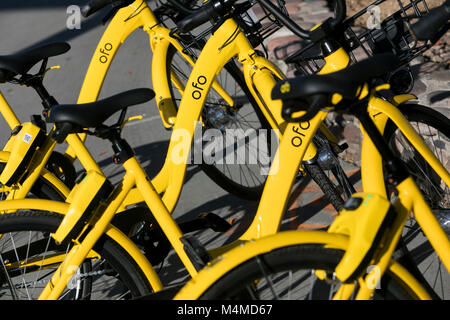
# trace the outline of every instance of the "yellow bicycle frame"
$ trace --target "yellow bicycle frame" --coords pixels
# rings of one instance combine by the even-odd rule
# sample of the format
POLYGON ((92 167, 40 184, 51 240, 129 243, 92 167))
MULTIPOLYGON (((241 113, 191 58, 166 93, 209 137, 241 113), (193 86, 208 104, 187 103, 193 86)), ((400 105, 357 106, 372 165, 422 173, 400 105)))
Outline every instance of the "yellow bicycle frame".
MULTIPOLYGON (((65 265, 75 266, 79 265, 87 255, 95 242, 102 234, 112 218, 112 213, 120 211, 119 207, 123 207, 130 196, 144 200, 147 204, 179 256, 191 275, 195 276, 197 272, 184 251, 180 239, 183 235, 169 214, 177 202, 185 172, 188 152, 191 145, 195 123, 198 119, 207 93, 211 87, 216 74, 231 57, 239 51, 239 46, 247 48, 246 52, 251 55, 240 54, 239 58, 244 64, 244 70, 247 70, 247 77, 254 74, 251 70, 268 68, 263 64, 258 64, 258 59, 250 59, 255 54, 247 40, 240 32, 234 21, 228 20, 222 27, 227 26, 237 32, 235 39, 222 50, 218 50, 227 40, 229 36, 225 36, 218 30, 207 44, 201 54, 188 83, 178 113, 179 117, 175 125, 165 165, 161 173, 150 183, 134 157, 123 164, 127 172, 119 192, 81 244, 77 244, 66 259, 65 265), (196 99, 194 95, 190 94, 194 88, 192 79, 197 79, 201 76, 209 80, 204 85, 204 93, 200 99, 196 99), (210 65, 201 63, 204 59, 208 59, 209 49, 219 58, 214 61, 221 61, 214 70, 210 65), (180 162, 174 162, 171 156, 178 150, 184 150, 180 162), (176 132, 184 132, 188 131, 187 136, 179 142, 176 132), (245 65, 250 64, 258 66, 255 68, 245 65), (138 185, 136 189, 132 189, 134 184, 138 185), (158 195, 164 192, 162 199, 158 195)), ((306 124, 300 129, 291 124, 286 127, 286 134, 289 140, 304 137, 304 142, 295 146, 288 146, 292 155, 296 157, 296 161, 291 161, 290 168, 290 176, 282 173, 274 185, 278 185, 277 191, 284 190, 287 195, 291 187, 284 179, 295 180, 301 160, 308 150, 315 131, 319 128, 321 121, 316 123, 306 124)), ((277 231, 285 208, 285 203, 279 202, 278 206, 266 207, 260 210, 257 225, 249 231, 244 239, 267 235, 277 231), (263 215, 267 217, 275 217, 269 220, 262 219, 263 215), (256 232, 255 236, 250 235, 256 232)), ((40 298, 45 299, 57 298, 64 288, 75 268, 71 267, 55 273, 55 277, 47 287, 40 298)), ((76 155, 84 168, 101 172, 77 135, 72 134, 67 137, 67 141, 77 151, 76 155)), ((40 200, 21 200, 22 208, 33 208, 46 206, 52 208, 51 203, 40 200)), ((133 252, 133 245, 128 243, 123 247, 129 252, 133 252)), ((287 172, 285 165, 279 167, 280 172, 287 172)), ((8 206, 9 201, 0 206, 0 211, 8 206)), ((278 102, 278 117, 280 117, 281 106, 278 102)), ((259 90, 267 94, 268 90, 259 90)), ((276 179, 274 174, 269 179, 276 179)))
MULTIPOLYGON (((190 77, 187 89, 191 88, 188 95, 192 95, 196 89, 190 85, 200 77, 207 76, 208 82, 202 85, 203 94, 200 99, 192 98, 181 105, 177 114, 173 105, 167 77, 166 55, 169 45, 173 45, 191 64, 195 63, 182 52, 182 48, 176 39, 170 36, 170 30, 161 26, 145 2, 141 0, 137 0, 127 7, 120 9, 114 17, 103 35, 97 47, 90 64, 77 103, 86 103, 95 101, 98 97, 109 67, 120 46, 133 31, 141 27, 149 34, 151 47, 153 51, 152 70, 153 86, 156 93, 156 100, 165 127, 173 127, 174 132, 185 130, 186 135, 192 136, 194 122, 198 120, 207 95, 211 87, 232 105, 233 101, 214 78, 229 60, 236 56, 242 64, 246 83, 272 128, 277 129, 282 133, 286 125, 280 114, 281 104, 270 99, 270 91, 275 82, 272 75, 280 79, 284 78, 280 70, 267 60, 257 55, 246 38, 232 19, 228 19, 209 39, 195 67, 196 76, 190 77), (174 126, 175 119, 183 119, 182 124, 174 126)), ((172 212, 178 200, 183 182, 185 165, 175 165, 170 161, 166 161, 165 165, 152 182, 159 194, 164 193, 164 201, 168 209, 172 212)), ((0 110, 12 129, 20 124, 10 107, 0 99, 0 110)), ((137 190, 132 190, 119 210, 123 210, 128 205, 144 201, 137 190)), ((176 136, 171 138, 171 143, 169 147, 169 155, 176 147, 188 151, 188 137, 180 147, 176 140, 180 138, 176 136)), ((312 159, 316 154, 315 146, 311 145, 305 154, 304 160, 312 159)), ((70 158, 75 159, 75 149, 71 143, 72 139, 68 137, 69 148, 66 153, 70 158)), ((323 126, 322 129, 332 141, 336 140, 323 126)), ((30 191, 24 189, 22 194, 26 195, 30 191)), ((30 186, 34 183, 34 179, 29 179, 30 186)), ((84 139, 84 135, 80 134, 80 138, 84 139)))
MULTIPOLYGON (((308 243, 326 244, 330 247, 345 250, 346 246, 341 238, 329 238, 329 233, 309 231, 294 232, 284 232, 261 238, 262 222, 267 221, 266 216, 261 220, 260 211, 277 203, 269 195, 278 194, 280 199, 285 199, 288 194, 274 177, 269 176, 266 184, 257 214, 250 227, 240 239, 260 239, 249 244, 242 244, 238 247, 232 245, 222 249, 217 251, 220 256, 205 268, 194 278, 185 285, 175 298, 182 300, 199 298, 202 293, 221 277, 247 259, 270 251, 276 248, 297 244, 308 243)), ((430 299, 429 295, 412 275, 391 258, 405 222, 410 212, 414 211, 416 219, 446 267, 450 271, 450 242, 412 179, 410 177, 397 187, 399 191, 399 197, 395 203, 395 207, 399 213, 391 232, 385 238, 386 247, 373 263, 381 270, 381 274, 387 271, 407 285, 419 299, 430 299)), ((413 145, 447 185, 450 185, 450 175, 402 114, 395 106, 415 97, 410 95, 397 96, 390 102, 374 96, 375 91, 371 93, 368 105, 368 111, 380 132, 384 132, 384 128, 388 119, 392 120, 409 141, 413 145)), ((361 126, 364 137, 362 144, 361 161, 361 174, 364 192, 380 194, 386 198, 386 189, 384 181, 383 168, 381 156, 370 138, 361 126)), ((324 74, 345 68, 351 62, 348 55, 342 48, 326 58, 327 63, 320 73, 324 74)), ((288 135, 291 129, 287 129, 282 138, 276 157, 283 157, 283 166, 289 166, 295 158, 295 154, 285 158, 284 154, 288 155, 288 141, 294 137, 288 135)), ((374 289, 367 286, 366 282, 359 280, 360 288, 355 299, 370 299, 374 289)), ((342 286, 335 295, 334 299, 348 299, 354 290, 354 284, 342 286)), ((318 125, 325 119, 326 114, 320 112, 310 121, 318 125)), ((290 181, 288 177, 284 183, 290 186, 290 181)), ((366 276, 373 276, 374 271, 366 276)), ((289 177, 289 169, 285 172, 289 177)), ((278 174, 281 177, 284 172, 278 174)))
MULTIPOLYGON (((375 267, 362 278, 358 279, 359 289, 355 298, 361 300, 367 300, 372 296, 375 286, 369 286, 366 280, 374 277, 375 272, 382 276, 386 271, 405 285, 412 295, 419 299, 431 299, 427 292, 409 272, 391 258, 400 237, 403 227, 411 211, 446 268, 450 271, 450 241, 423 197, 413 179, 409 177, 397 186, 399 194, 394 206, 398 214, 392 226, 383 237, 383 242, 370 264, 375 267)), ((348 238, 352 234, 341 234, 316 231, 287 231, 264 237, 241 245, 224 252, 215 260, 210 263, 182 288, 175 298, 181 300, 198 299, 204 291, 224 275, 243 262, 278 248, 299 244, 323 244, 330 248, 346 250, 348 246, 348 238)), ((392 105, 383 100, 372 96, 369 101, 368 111, 372 112, 376 110, 374 121, 381 119, 385 123, 388 118, 392 120, 448 185, 450 175, 410 125, 401 113, 392 105)), ((363 185, 364 193, 377 193, 386 198, 381 157, 369 136, 365 133, 362 148, 365 157, 361 162, 361 171, 364 178, 363 185)), ((351 283, 342 286, 334 295, 334 299, 348 299, 354 291, 355 285, 351 283)), ((349 222, 336 219, 329 229, 348 230, 345 224, 349 222), (338 228, 336 224, 342 224, 338 228)), ((280 155, 284 155, 285 147, 290 143, 287 129, 278 151, 280 155)), ((324 112, 320 112, 310 121, 318 125, 325 118, 324 112)), ((264 196, 272 185, 268 180, 260 205, 261 209, 264 203, 264 196)), ((357 225, 360 212, 355 212, 352 223, 357 225)), ((384 125, 379 127, 380 131, 384 130, 384 125)), ((374 228, 380 227, 374 224, 374 228)), ((359 265, 351 265, 355 268, 359 265)))

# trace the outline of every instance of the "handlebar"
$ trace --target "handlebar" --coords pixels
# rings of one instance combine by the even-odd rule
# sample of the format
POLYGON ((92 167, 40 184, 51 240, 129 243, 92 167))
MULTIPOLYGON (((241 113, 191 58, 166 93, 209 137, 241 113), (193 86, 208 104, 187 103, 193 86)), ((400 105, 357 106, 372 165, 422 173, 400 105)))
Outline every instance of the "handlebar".
POLYGON ((123 1, 121 0, 90 0, 88 3, 81 8, 81 13, 85 18, 100 10, 108 5, 113 3, 123 1))
MULTIPOLYGON (((127 6, 133 3, 136 0, 90 0, 87 4, 83 6, 81 10, 81 14, 86 18, 98 11, 111 4, 114 6, 112 13, 113 14, 119 9, 127 6)), ((184 14, 190 14, 194 12, 194 10, 190 9, 180 2, 176 0, 167 0, 171 5, 175 9, 184 14)), ((111 13, 106 17, 110 18, 111 13)))
MULTIPOLYGON (((230 12, 234 4, 238 0, 210 0, 200 8, 194 11, 188 16, 178 23, 178 27, 181 32, 187 32, 199 26, 208 21, 225 15, 230 12)), ((294 34, 304 39, 309 40, 313 38, 318 39, 318 33, 314 31, 309 31, 305 30, 300 27, 269 0, 256 0, 262 6, 273 15, 294 34)), ((335 18, 330 18, 323 23, 329 28, 333 29, 345 19, 346 15, 346 5, 345 0, 335 0, 335 18)))
POLYGON ((435 8, 431 9, 428 14, 420 18, 420 20, 411 26, 411 30, 417 40, 425 41, 427 40, 431 40, 440 30, 443 27, 447 24, 450 18, 450 0, 448 0, 440 6, 435 8))
POLYGON ((194 13, 195 10, 190 9, 185 6, 176 0, 167 0, 173 7, 181 12, 181 13, 186 14, 190 14, 194 13))

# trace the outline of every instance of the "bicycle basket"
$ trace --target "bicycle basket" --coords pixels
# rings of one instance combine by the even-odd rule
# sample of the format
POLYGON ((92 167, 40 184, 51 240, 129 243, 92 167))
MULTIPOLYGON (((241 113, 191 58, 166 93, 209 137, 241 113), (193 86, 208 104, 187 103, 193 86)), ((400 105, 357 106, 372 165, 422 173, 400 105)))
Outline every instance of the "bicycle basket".
MULTIPOLYGON (((430 8, 425 0, 377 0, 351 17, 344 21, 339 33, 338 42, 349 52, 351 59, 355 62, 365 59, 379 53, 388 52, 394 53, 399 57, 402 67, 431 47, 431 44, 426 42, 419 42, 415 40, 409 31, 409 26, 414 19, 424 15, 428 12, 430 8), (382 17, 383 13, 387 17, 382 17)), ((287 59, 287 62, 293 66, 296 74, 315 74, 323 67, 324 61, 320 51, 319 43, 311 43, 287 59)))
MULTIPOLYGON (((279 20, 256 1, 251 1, 252 7, 239 15, 236 19, 237 22, 250 41, 253 47, 257 47, 258 45, 263 44, 264 40, 280 29, 284 25, 279 20)), ((285 6, 285 0, 272 0, 275 1, 279 9, 284 15, 288 16, 288 12, 285 6)))

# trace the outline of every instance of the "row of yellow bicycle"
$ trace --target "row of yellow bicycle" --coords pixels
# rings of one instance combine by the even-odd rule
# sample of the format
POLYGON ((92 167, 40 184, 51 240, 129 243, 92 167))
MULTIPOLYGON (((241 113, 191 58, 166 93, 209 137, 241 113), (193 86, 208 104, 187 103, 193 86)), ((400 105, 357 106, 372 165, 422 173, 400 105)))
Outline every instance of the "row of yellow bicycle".
MULTIPOLYGON (((77 104, 59 104, 43 85, 50 58, 70 50, 68 43, 56 43, 0 58, 0 80, 34 88, 43 102, 42 116, 34 116, 31 122, 21 123, 1 94, 0 112, 11 129, 11 136, 0 154, 0 223, 1 299, 10 299, 264 299, 447 299, 450 292, 449 190, 450 174, 443 155, 450 140, 450 120, 431 108, 415 103, 416 97, 403 91, 408 82, 409 62, 432 46, 449 29, 450 1, 430 9, 424 0, 399 1, 399 11, 385 19, 378 28, 355 32, 352 25, 367 9, 347 19, 345 0, 334 1, 334 16, 307 31, 288 17, 282 0, 268 1, 210 0, 201 4, 171 0, 152 11, 144 0, 90 0, 81 12, 87 17, 110 5, 110 21, 92 57, 77 104), (216 232, 227 232, 232 224, 212 213, 178 224, 172 216, 181 192, 197 127, 223 134, 232 129, 258 133, 261 129, 275 132, 280 143, 275 147, 269 142, 257 145, 246 135, 242 147, 257 159, 272 157, 269 170, 263 170, 267 162, 216 162, 199 164, 206 174, 222 188, 243 198, 260 201, 250 226, 236 241, 208 251, 192 232, 209 228, 216 232), (121 135, 127 121, 127 109, 155 99, 164 126, 172 131, 164 167, 151 180, 137 159, 133 148, 121 135), (153 89, 139 88, 97 100, 112 60, 127 37, 139 27, 149 35, 151 49, 153 89), (279 231, 295 179, 309 175, 319 186, 339 214, 325 231, 279 231), (338 157, 346 148, 327 126, 326 120, 333 112, 358 118, 363 136, 361 151, 362 192, 358 193, 342 168, 338 157), (260 49, 265 50, 264 40, 283 26, 311 44, 287 59, 302 74, 288 80, 260 49), (86 135, 109 141, 114 153, 113 161, 126 172, 119 183, 112 184, 84 143, 86 135), (172 250, 189 274, 189 281, 168 286, 161 281, 157 268, 172 250), (55 151, 56 145, 67 143, 65 155, 55 151), (83 169, 77 178, 73 162, 79 161, 83 169), (259 5, 261 15, 257 21, 251 9, 259 5), (367 54, 364 59, 355 59, 357 49, 367 54), (28 74, 31 68, 40 63, 38 74, 28 74)), ((213 149, 218 153, 224 146, 213 149)))

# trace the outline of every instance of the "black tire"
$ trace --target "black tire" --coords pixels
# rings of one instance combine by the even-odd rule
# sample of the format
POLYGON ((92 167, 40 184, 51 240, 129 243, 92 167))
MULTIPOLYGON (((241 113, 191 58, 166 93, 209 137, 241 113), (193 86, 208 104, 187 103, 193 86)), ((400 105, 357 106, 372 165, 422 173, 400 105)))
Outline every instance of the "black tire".
MULTIPOLYGON (((399 247, 396 254, 402 263, 408 268, 427 290, 434 299, 450 299, 450 276, 413 217, 410 217, 404 229, 399 247)), ((450 218, 450 190, 434 171, 397 130, 392 121, 388 121, 384 134, 392 150, 403 160, 423 194, 425 199, 442 224, 450 218)), ((404 104, 399 107, 404 115, 430 147, 440 161, 450 172, 450 158, 448 154, 450 147, 450 120, 437 111, 428 107, 416 104, 404 104)), ((450 225, 447 221, 446 233, 450 236, 450 225)))
MULTIPOLYGON (((273 298, 278 299, 301 300, 305 299, 318 300, 328 300, 337 287, 338 283, 337 279, 328 279, 321 280, 315 276, 314 270, 324 270, 331 276, 344 253, 340 250, 326 248, 321 245, 306 244, 279 248, 248 260, 235 268, 218 280, 201 295, 200 299, 245 299, 268 300, 273 298), (329 282, 335 283, 332 287, 329 282), (289 274, 283 276, 284 272, 289 274)), ((408 292, 402 283, 396 281, 389 274, 385 274, 382 279, 380 287, 375 290, 374 299, 396 299, 404 300, 414 298, 408 292)))
POLYGON ((30 191, 31 191, 32 196, 33 196, 39 199, 44 199, 56 201, 63 201, 66 199, 65 198, 50 182, 46 180, 41 177, 39 177, 33 186, 30 191))
MULTIPOLYGON (((0 232, 3 236, 0 240, 2 244, 0 263, 1 299, 8 299, 13 297, 13 293, 20 298, 37 298, 53 272, 50 266, 44 270, 39 268, 16 268, 12 266, 13 262, 34 258, 41 262, 43 257, 48 257, 50 253, 63 253, 67 252, 67 246, 57 245, 52 238, 50 234, 55 232, 62 220, 62 216, 56 213, 26 210, 10 214, 4 214, 0 216, 0 232), (5 267, 10 276, 6 278, 5 267), (37 232, 36 236, 32 236, 32 232, 37 232), (28 240, 27 244, 23 244, 24 240, 28 240), (11 290, 11 282, 14 289, 16 290, 11 290), (9 246, 13 246, 12 250, 9 246)), ((119 246, 115 241, 105 235, 95 244, 94 251, 100 255, 102 259, 87 260, 82 265, 78 278, 63 293, 65 299, 97 299, 132 298, 151 293, 151 287, 142 272, 124 249, 119 246)), ((54 270, 59 266, 55 265, 54 270)))
MULTIPOLYGON (((236 95, 232 95, 236 100, 242 101, 246 105, 237 111, 237 112, 226 106, 226 103, 222 102, 213 95, 219 95, 212 89, 208 96, 208 99, 203 109, 202 118, 206 124, 204 129, 214 128, 222 131, 226 129, 241 128, 244 132, 248 129, 254 129, 258 132, 259 129, 266 129, 269 136, 271 127, 259 108, 257 103, 251 94, 246 85, 242 72, 232 59, 225 66, 217 78, 218 82, 223 81, 234 84, 235 88, 239 88, 239 92, 235 92, 236 95), (218 113, 222 113, 220 117, 214 118, 218 113)), ((216 163, 208 164, 203 161, 200 166, 205 173, 217 184, 228 192, 241 198, 249 200, 259 200, 267 177, 266 173, 261 173, 261 167, 259 162, 255 164, 246 162, 242 164, 222 164, 216 163)), ((185 59, 177 55, 178 51, 170 44, 167 56, 167 69, 168 79, 170 79, 171 66, 176 72, 182 82, 187 80, 192 68, 185 59)), ((169 82, 174 105, 178 108, 181 98, 181 96, 173 86, 171 82, 169 82)), ((268 155, 270 155, 270 136, 268 138, 268 155)), ((246 143, 246 148, 250 145, 246 143)))
POLYGON ((319 164, 315 163, 311 164, 306 164, 306 162, 303 166, 307 174, 316 182, 335 209, 338 211, 342 209, 345 203, 345 202, 340 193, 336 188, 336 187, 322 169, 319 164))
POLYGON ((74 166, 71 160, 63 154, 56 151, 53 151, 51 154, 49 159, 46 165, 46 168, 62 181, 70 190, 74 187, 76 179, 76 171, 74 166))
MULTIPOLYGON (((58 189, 54 186, 47 180, 40 176, 36 181, 32 187, 30 191, 30 196, 35 198, 42 199, 58 201, 64 201, 65 199, 64 195, 61 194, 58 189)), ((71 189, 74 185, 75 177, 73 165, 70 162, 70 167, 67 162, 70 161, 61 154, 56 152, 53 152, 50 157, 50 159, 47 164, 47 168, 57 170, 55 169, 59 168, 63 174, 64 179, 63 182, 71 189)), ((0 200, 4 200, 1 194, 0 196, 0 200)))

